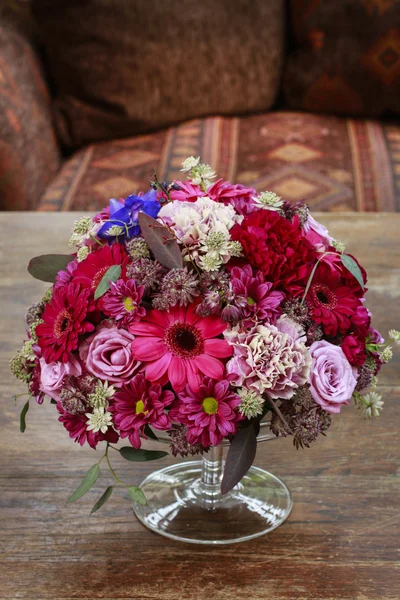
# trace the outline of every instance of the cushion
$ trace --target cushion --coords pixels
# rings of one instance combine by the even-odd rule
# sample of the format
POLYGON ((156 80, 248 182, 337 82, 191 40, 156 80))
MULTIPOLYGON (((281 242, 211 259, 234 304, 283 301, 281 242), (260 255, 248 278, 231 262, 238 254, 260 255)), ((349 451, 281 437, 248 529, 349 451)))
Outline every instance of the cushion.
POLYGON ((53 129, 50 102, 40 63, 30 40, 29 34, 18 20, 19 14, 14 15, 6 10, 7 6, 0 8, 0 210, 30 210, 35 209, 40 198, 59 167, 59 152, 53 129))
POLYGON ((284 37, 284 0, 234 0, 173 0, 154 2, 147 0, 72 0, 61 2, 50 0, 33 0, 32 8, 48 57, 51 72, 57 86, 57 96, 54 104, 56 123, 61 140, 66 146, 74 147, 100 140, 142 133, 195 117, 216 113, 225 115, 267 110, 275 100, 280 82, 284 37))
POLYGON ((77 152, 65 164, 43 197, 40 210, 97 210, 107 204, 110 197, 119 197, 147 189, 156 167, 159 180, 181 179, 181 163, 189 155, 200 156, 217 170, 219 176, 254 187, 259 191, 271 190, 291 201, 306 200, 314 210, 333 211, 400 211, 400 127, 371 120, 358 120, 292 112, 273 112, 267 114, 241 118, 211 118, 194 120, 161 132, 137 137, 93 144, 77 152))
POLYGON ((291 108, 342 114, 371 116, 400 113, 400 2, 392 0, 290 0, 290 18, 293 29, 294 43, 286 64, 284 83, 286 105, 291 108))

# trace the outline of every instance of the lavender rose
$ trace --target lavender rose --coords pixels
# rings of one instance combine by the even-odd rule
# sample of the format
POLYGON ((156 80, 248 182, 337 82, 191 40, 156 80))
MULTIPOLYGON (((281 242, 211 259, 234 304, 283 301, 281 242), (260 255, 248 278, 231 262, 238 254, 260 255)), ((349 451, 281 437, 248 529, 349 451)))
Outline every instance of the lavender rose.
POLYGON ((87 370, 95 376, 113 383, 118 386, 130 380, 142 364, 133 357, 131 349, 131 345, 135 337, 126 330, 115 327, 110 322, 105 322, 94 334, 89 337, 81 347, 79 352, 81 360, 85 362, 87 370))
POLYGON ((60 399, 60 394, 64 380, 66 376, 72 376, 79 377, 82 373, 82 369, 80 364, 76 357, 69 353, 68 361, 64 363, 58 361, 56 362, 46 363, 43 357, 40 358, 40 366, 41 370, 40 383, 39 390, 58 402, 60 399))
POLYGON ((331 413, 339 413, 342 404, 347 405, 352 395, 357 383, 357 369, 351 366, 340 346, 334 345, 326 341, 322 340, 313 343, 309 349, 312 357, 312 366, 309 383, 311 393, 314 399, 322 408, 331 413))

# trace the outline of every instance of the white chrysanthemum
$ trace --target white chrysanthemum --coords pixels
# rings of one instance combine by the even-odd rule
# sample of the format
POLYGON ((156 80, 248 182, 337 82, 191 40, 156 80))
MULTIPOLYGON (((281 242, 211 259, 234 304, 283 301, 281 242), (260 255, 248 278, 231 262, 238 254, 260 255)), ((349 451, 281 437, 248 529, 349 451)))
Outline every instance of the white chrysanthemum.
POLYGON ((69 243, 70 246, 84 246, 86 241, 92 236, 94 231, 97 230, 97 224, 94 223, 91 217, 85 216, 75 222, 72 230, 72 234, 69 243))
POLYGON ((224 337, 233 347, 233 357, 227 362, 226 369, 228 374, 234 375, 233 384, 237 386, 243 386, 250 390, 256 390, 260 394, 266 393, 272 398, 291 398, 298 387, 307 383, 310 372, 312 361, 310 354, 304 343, 304 332, 290 319, 286 315, 279 318, 275 326, 271 325, 258 325, 250 330, 241 330, 238 326, 229 328, 224 333, 224 337))
POLYGON ((392 359, 393 355, 392 348, 389 346, 387 346, 382 352, 380 356, 382 361, 385 363, 389 362, 392 359))
POLYGON ((105 434, 110 426, 112 426, 112 414, 109 412, 105 412, 104 409, 96 409, 91 413, 85 413, 88 418, 87 423, 87 430, 96 433, 100 431, 105 434))
POLYGON ((393 329, 392 328, 389 332, 389 336, 396 344, 400 344, 400 332, 393 329))
POLYGON ((262 414, 265 401, 260 395, 257 391, 250 391, 245 388, 241 388, 236 392, 242 399, 241 403, 238 408, 240 413, 245 417, 249 419, 254 418, 259 415, 262 414))
POLYGON ((366 394, 359 399, 359 408, 363 414, 364 418, 369 419, 372 417, 379 417, 380 413, 383 408, 384 403, 380 394, 374 391, 373 391, 366 394))
POLYGON ((171 227, 179 240, 187 246, 204 244, 207 237, 211 232, 219 232, 229 239, 229 231, 235 224, 242 221, 243 217, 237 214, 232 206, 216 202, 205 196, 199 198, 194 202, 187 202, 175 201, 168 203, 161 208, 158 217, 171 227))
POLYGON ((78 262, 81 262, 86 259, 90 252, 90 248, 87 246, 83 246, 78 250, 77 254, 77 258, 78 262))
POLYGON ((253 198, 255 205, 259 208, 263 208, 269 210, 275 211, 279 211, 283 205, 284 201, 276 194, 270 191, 266 191, 261 193, 257 196, 253 198))

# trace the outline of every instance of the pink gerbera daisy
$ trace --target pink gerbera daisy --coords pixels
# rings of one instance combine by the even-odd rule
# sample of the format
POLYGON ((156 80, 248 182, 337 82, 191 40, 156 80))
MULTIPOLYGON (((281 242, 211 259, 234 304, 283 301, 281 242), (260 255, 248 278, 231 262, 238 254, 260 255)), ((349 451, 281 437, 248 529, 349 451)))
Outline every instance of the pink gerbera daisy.
POLYGON ((141 374, 137 374, 129 383, 124 385, 114 396, 109 410, 114 416, 113 420, 115 425, 120 432, 121 438, 128 437, 133 447, 140 448, 141 444, 140 436, 145 437, 144 428, 148 424, 159 430, 167 430, 171 428, 171 422, 168 416, 165 412, 165 407, 169 406, 173 401, 175 397, 172 391, 164 391, 160 385, 151 383, 141 374))
POLYGON ((200 373, 219 380, 224 374, 224 363, 220 360, 232 356, 232 348, 225 340, 216 339, 226 328, 226 324, 217 317, 211 316, 204 318, 195 313, 195 304, 190 304, 186 307, 176 307, 164 312, 153 310, 149 311, 144 319, 137 323, 132 324, 128 329, 137 337, 132 343, 132 352, 136 359, 145 362, 145 377, 151 381, 160 381, 163 385, 169 380, 175 391, 182 391, 187 383, 194 391, 198 390, 201 383, 200 373))
POLYGON ((216 381, 206 377, 196 393, 188 387, 178 395, 179 403, 171 410, 170 415, 172 419, 187 425, 188 429, 187 439, 190 444, 201 444, 205 447, 218 445, 227 435, 236 433, 238 422, 244 418, 236 409, 241 404, 241 397, 233 392, 230 388, 230 384, 228 380, 216 381))
POLYGON ((86 320, 87 313, 90 309, 89 302, 90 291, 82 288, 71 281, 65 286, 53 290, 52 299, 46 306, 42 316, 43 322, 36 327, 36 333, 38 337, 38 344, 47 363, 55 361, 67 362, 70 352, 78 348, 78 335, 94 331, 94 325, 86 320))
POLYGON ((82 446, 87 442, 94 450, 98 443, 105 440, 111 443, 116 443, 119 438, 118 433, 109 427, 105 434, 99 431, 88 430, 87 423, 87 414, 83 413, 73 414, 68 413, 62 406, 61 402, 57 402, 57 409, 60 414, 59 420, 64 426, 69 433, 70 438, 77 442, 82 446))
POLYGON ((109 291, 102 297, 100 303, 101 309, 105 314, 114 318, 118 325, 122 325, 126 326, 135 321, 145 316, 146 312, 145 308, 140 306, 145 288, 142 286, 137 286, 134 280, 129 280, 125 282, 120 278, 116 283, 111 282, 109 291))
POLYGON ((85 288, 90 288, 93 294, 109 268, 114 265, 121 265, 122 269, 122 278, 125 278, 126 272, 126 266, 129 261, 129 258, 124 247, 120 244, 115 244, 111 246, 105 246, 88 255, 86 259, 79 263, 73 274, 75 283, 79 283, 85 288))

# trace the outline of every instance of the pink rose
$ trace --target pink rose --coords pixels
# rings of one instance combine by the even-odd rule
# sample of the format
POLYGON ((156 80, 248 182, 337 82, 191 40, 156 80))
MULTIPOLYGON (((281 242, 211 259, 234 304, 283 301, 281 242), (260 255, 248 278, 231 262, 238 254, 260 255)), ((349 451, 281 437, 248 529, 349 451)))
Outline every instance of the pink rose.
POLYGON ((66 376, 72 376, 79 377, 82 373, 82 369, 80 363, 74 355, 70 353, 67 363, 57 362, 46 363, 43 357, 40 358, 40 369, 41 367, 40 383, 39 387, 40 391, 57 401, 60 401, 60 393, 66 376))
POLYGON ((108 322, 104 322, 99 329, 84 342, 80 348, 79 352, 81 360, 85 362, 87 370, 95 376, 113 383, 120 385, 129 381, 138 370, 142 364, 132 356, 131 345, 135 338, 134 335, 123 329, 119 329, 108 322))
POLYGON ((314 399, 322 408, 331 413, 339 413, 342 404, 347 405, 354 391, 357 381, 357 369, 351 366, 340 346, 336 346, 326 341, 322 340, 313 343, 309 349, 312 359, 312 367, 309 381, 311 393, 314 399))

